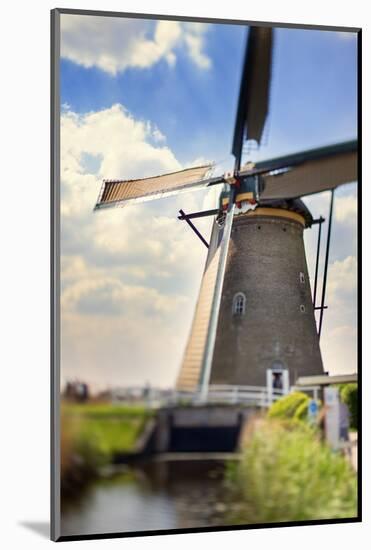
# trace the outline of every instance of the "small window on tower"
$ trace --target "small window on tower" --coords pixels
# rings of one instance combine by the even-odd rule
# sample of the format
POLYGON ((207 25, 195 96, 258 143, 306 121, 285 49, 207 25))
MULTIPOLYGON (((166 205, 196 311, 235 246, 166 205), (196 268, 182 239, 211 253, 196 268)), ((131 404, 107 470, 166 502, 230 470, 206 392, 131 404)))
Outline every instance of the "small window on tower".
POLYGON ((305 281, 304 273, 302 272, 300 272, 300 282, 302 283, 306 282, 305 281))
POLYGON ((300 311, 303 313, 305 313, 306 310, 305 305, 301 304, 303 305, 300 305, 300 311))
POLYGON ((233 301, 233 315, 237 316, 241 316, 244 315, 245 311, 245 305, 246 299, 244 294, 240 292, 236 294, 235 295, 233 301))

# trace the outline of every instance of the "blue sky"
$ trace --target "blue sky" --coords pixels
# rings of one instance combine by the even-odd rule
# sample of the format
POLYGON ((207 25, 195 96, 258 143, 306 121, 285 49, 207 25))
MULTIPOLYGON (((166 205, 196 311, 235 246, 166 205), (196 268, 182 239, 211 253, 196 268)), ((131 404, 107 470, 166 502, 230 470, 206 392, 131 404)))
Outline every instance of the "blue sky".
MULTIPOLYGON (((189 211, 210 208, 216 204, 217 189, 196 192, 94 214, 93 209, 103 178, 133 178, 173 171, 206 160, 217 161, 216 173, 232 168, 233 159, 230 153, 247 28, 234 25, 217 25, 62 15, 61 58, 61 243, 62 379, 79 378, 87 380, 96 388, 149 382, 155 385, 168 386, 173 384, 180 366, 193 315, 205 259, 206 249, 186 226, 175 219, 179 208, 189 211)), ((270 114, 262 146, 243 159, 253 161, 356 138, 356 35, 347 33, 276 28, 270 114)), ((356 219, 357 213, 356 184, 337 189, 328 285, 328 303, 321 345, 325 369, 335 373, 356 371, 356 219)), ((314 216, 327 216, 329 193, 305 199, 314 216)), ((315 229, 304 232, 309 272, 313 275, 317 234, 315 229)), ((207 239, 210 231, 210 220, 205 218, 196 223, 207 239)))
MULTIPOLYGON (((182 162, 198 156, 218 161, 227 158, 230 152, 243 55, 247 30, 243 25, 207 25, 204 51, 213 62, 211 69, 206 71, 194 66, 189 57, 180 51, 175 66, 171 68, 164 58, 146 70, 132 67, 116 75, 111 75, 96 67, 87 69, 67 59, 62 59, 61 66, 62 83, 61 92, 62 103, 66 103, 77 113, 101 110, 117 103, 124 105, 136 119, 152 120, 167 138, 167 143, 182 162)), ((258 153, 251 152, 254 160, 349 139, 356 138, 356 81, 357 77, 356 58, 356 35, 352 33, 329 32, 278 28, 275 32, 275 42, 270 114, 263 145, 258 153)))

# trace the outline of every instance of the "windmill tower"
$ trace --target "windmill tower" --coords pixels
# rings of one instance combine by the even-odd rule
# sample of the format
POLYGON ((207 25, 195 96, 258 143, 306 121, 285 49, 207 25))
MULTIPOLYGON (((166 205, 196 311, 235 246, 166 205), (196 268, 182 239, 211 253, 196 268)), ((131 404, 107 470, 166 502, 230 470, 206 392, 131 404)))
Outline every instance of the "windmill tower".
POLYGON ((209 248, 193 322, 177 382, 178 389, 207 392, 210 384, 266 386, 266 382, 278 388, 293 383, 298 376, 321 374, 323 369, 314 310, 320 309, 320 333, 324 304, 334 189, 339 185, 357 180, 357 141, 352 141, 247 165, 241 167, 242 150, 245 138, 260 143, 268 111, 273 39, 272 29, 265 27, 250 27, 243 67, 232 148, 235 164, 233 171, 217 177, 210 177, 211 164, 169 174, 137 180, 104 180, 95 210, 124 205, 130 202, 147 200, 222 183, 226 184, 219 200, 219 207, 214 210, 189 214, 180 211, 179 219, 185 220, 209 248), (312 298, 302 233, 316 222, 300 198, 326 190, 332 191, 324 280, 321 305, 318 309, 312 298), (206 215, 214 216, 210 244, 200 235, 191 220, 206 215))
MULTIPOLYGON (((233 221, 223 284, 210 377, 210 384, 265 386, 269 374, 276 383, 287 372, 287 380, 310 374, 323 374, 323 369, 303 240, 303 233, 313 220, 301 201, 292 201, 291 205, 280 203, 273 207, 261 207, 245 212, 236 212, 233 221)), ((196 360, 200 334, 198 315, 202 317, 201 306, 209 289, 202 284, 194 321, 195 329, 191 332, 177 384, 179 389, 192 390, 197 386, 202 362, 196 360)), ((211 248, 208 256, 207 265, 214 252, 211 248)))

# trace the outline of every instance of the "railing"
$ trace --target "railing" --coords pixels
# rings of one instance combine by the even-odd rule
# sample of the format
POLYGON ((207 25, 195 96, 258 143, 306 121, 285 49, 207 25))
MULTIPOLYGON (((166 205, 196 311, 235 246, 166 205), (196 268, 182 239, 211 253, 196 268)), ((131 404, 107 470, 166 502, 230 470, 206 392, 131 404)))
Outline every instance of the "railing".
POLYGON ((189 400, 194 404, 204 404, 208 403, 213 404, 245 404, 254 405, 260 407, 266 407, 271 406, 272 402, 284 395, 284 391, 276 389, 268 391, 267 387, 257 386, 243 386, 221 385, 210 385, 206 396, 200 392, 174 392, 172 398, 175 403, 189 400))
POLYGON ((292 392, 297 391, 306 393, 310 393, 312 398, 316 400, 320 399, 319 398, 319 394, 321 387, 317 385, 318 386, 292 386, 291 389, 292 392))
MULTIPOLYGON (((247 386, 225 385, 210 385, 206 395, 202 392, 198 390, 194 392, 188 391, 169 391, 153 388, 149 388, 140 395, 139 391, 131 392, 136 399, 146 403, 146 405, 152 408, 156 408, 161 406, 188 405, 219 404, 240 404, 256 406, 263 408, 269 407, 273 402, 288 393, 280 389, 269 389, 265 386, 247 386)), ((130 392, 127 390, 117 390, 113 395, 113 402, 116 403, 130 399, 130 392)))

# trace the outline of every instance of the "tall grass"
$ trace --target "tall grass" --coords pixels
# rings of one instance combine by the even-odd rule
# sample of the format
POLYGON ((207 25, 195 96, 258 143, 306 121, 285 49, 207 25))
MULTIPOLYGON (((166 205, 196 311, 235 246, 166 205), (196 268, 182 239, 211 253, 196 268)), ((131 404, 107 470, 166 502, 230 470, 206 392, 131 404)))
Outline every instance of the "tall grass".
POLYGON ((259 421, 258 428, 253 431, 243 452, 243 458, 240 464, 230 466, 228 476, 232 502, 230 517, 231 523, 260 523, 355 517, 357 512, 357 493, 356 476, 347 461, 340 455, 333 453, 327 445, 320 441, 315 431, 304 423, 273 420, 259 421))

